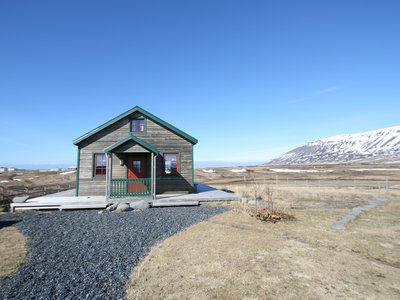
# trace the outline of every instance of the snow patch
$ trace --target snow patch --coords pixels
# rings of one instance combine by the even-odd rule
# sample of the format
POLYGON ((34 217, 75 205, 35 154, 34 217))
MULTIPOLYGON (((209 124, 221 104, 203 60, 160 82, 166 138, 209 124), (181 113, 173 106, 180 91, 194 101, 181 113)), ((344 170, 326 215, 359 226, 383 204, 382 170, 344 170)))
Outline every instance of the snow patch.
POLYGON ((333 172, 333 170, 314 170, 296 169, 287 169, 281 168, 283 169, 268 169, 271 171, 279 173, 310 173, 329 172, 333 172))
POLYGON ((59 175, 66 175, 76 173, 75 169, 74 171, 70 171, 59 173, 59 175))
POLYGON ((242 173, 247 172, 247 169, 231 169, 228 171, 232 172, 237 173, 242 173))
POLYGON ((202 172, 207 173, 215 173, 216 171, 212 169, 202 169, 202 172))

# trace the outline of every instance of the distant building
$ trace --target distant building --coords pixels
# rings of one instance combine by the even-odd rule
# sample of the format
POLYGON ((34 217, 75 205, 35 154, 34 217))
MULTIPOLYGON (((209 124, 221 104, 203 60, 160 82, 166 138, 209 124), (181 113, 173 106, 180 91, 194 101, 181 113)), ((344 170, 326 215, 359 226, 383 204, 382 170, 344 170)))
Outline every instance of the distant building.
POLYGON ((0 167, 0 173, 8 172, 8 168, 6 167, 0 167))
POLYGON ((8 168, 8 172, 12 172, 16 170, 17 169, 13 167, 9 167, 11 168, 8 168))

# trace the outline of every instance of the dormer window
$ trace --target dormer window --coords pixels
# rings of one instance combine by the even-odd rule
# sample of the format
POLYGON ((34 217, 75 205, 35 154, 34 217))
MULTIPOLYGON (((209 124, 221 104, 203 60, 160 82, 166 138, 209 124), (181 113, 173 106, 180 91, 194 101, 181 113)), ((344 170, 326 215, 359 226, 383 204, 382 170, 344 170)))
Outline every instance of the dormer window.
POLYGON ((143 119, 132 119, 131 122, 131 132, 144 132, 145 130, 145 120, 143 119))

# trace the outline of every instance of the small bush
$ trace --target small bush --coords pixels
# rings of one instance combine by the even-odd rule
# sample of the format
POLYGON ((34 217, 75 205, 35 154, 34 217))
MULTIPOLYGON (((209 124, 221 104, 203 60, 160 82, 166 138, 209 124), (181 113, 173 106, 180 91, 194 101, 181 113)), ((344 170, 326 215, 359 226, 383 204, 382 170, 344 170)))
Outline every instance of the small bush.
POLYGON ((289 214, 281 210, 264 208, 254 207, 256 206, 245 204, 237 204, 236 207, 238 210, 246 213, 252 217, 262 221, 276 223, 277 221, 284 220, 295 220, 295 219, 294 215, 289 214))

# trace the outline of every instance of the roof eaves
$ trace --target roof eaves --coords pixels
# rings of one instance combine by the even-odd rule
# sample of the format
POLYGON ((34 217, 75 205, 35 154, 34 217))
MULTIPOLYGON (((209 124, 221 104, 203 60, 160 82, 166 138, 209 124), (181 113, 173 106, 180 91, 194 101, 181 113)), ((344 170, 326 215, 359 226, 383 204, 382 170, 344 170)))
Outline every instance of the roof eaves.
POLYGON ((120 120, 138 110, 138 108, 140 107, 136 106, 131 109, 121 114, 107 122, 97 127, 83 135, 79 137, 73 141, 73 144, 76 145, 80 142, 84 140, 92 135, 109 126, 120 120))
POLYGON ((137 106, 137 111, 141 112, 143 114, 154 121, 155 122, 165 127, 166 127, 175 133, 179 135, 184 138, 190 142, 194 144, 198 144, 198 140, 190 135, 177 128, 169 123, 161 119, 147 111, 137 106))

